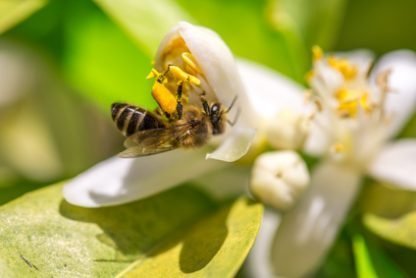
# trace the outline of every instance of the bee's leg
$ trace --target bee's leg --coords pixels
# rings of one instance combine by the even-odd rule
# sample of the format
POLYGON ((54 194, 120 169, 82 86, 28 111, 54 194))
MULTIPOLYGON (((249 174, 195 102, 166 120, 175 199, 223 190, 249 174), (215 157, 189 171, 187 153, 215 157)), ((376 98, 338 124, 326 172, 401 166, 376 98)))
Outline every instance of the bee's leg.
POLYGON ((166 76, 169 72, 172 65, 173 67, 173 64, 168 64, 167 69, 162 73, 158 76, 157 81, 157 82, 162 83, 165 81, 166 77, 166 76))
POLYGON ((171 115, 165 112, 159 107, 157 108, 153 111, 156 117, 160 119, 161 120, 167 120, 165 119, 170 120, 171 115))
POLYGON ((211 115, 210 107, 205 97, 206 93, 204 90, 200 95, 200 99, 204 110, 206 114, 207 115, 211 115))
POLYGON ((177 91, 177 103, 176 110, 178 119, 180 119, 182 118, 183 110, 182 100, 183 86, 184 82, 182 81, 181 80, 178 84, 177 91))

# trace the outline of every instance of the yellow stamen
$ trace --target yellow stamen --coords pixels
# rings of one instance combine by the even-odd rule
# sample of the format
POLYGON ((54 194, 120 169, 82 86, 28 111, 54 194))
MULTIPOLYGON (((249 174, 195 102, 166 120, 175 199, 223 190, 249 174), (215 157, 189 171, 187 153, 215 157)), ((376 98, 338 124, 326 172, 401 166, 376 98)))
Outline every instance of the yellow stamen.
POLYGON ((315 72, 312 70, 311 70, 307 72, 305 76, 305 78, 307 82, 311 82, 312 80, 315 76, 315 72))
POLYGON ((368 92, 361 90, 348 89, 348 88, 343 87, 338 90, 335 96, 338 102, 338 106, 337 109, 340 115, 346 117, 356 117, 359 108, 362 108, 365 112, 370 113, 374 106, 370 103, 369 96, 368 92))
POLYGON ((315 61, 322 59, 324 55, 323 52, 322 48, 316 45, 312 47, 312 53, 314 62, 315 61))
POLYGON ((200 69, 197 64, 194 58, 191 53, 187 52, 183 52, 181 56, 183 61, 188 68, 191 73, 195 75, 201 73, 200 69))
POLYGON ((157 77, 161 75, 155 68, 152 68, 151 72, 147 75, 146 79, 151 79, 157 77))
POLYGON ((338 154, 345 153, 346 149, 345 145, 341 143, 336 143, 332 145, 330 149, 332 150, 330 151, 336 154, 338 154))
POLYGON ((328 64, 333 68, 338 71, 343 75, 346 80, 353 80, 357 75, 358 70, 356 66, 352 64, 346 59, 339 58, 335 57, 328 57, 328 64))
POLYGON ((174 77, 180 81, 186 81, 195 85, 199 86, 200 84, 200 80, 196 77, 187 73, 180 68, 176 66, 171 66, 170 69, 170 71, 174 77))

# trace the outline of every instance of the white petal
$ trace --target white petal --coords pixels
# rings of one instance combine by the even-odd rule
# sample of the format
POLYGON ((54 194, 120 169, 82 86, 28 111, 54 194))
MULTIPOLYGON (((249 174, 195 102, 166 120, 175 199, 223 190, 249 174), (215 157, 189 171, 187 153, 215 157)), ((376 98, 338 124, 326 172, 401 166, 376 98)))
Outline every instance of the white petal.
POLYGON ((182 38, 201 69, 207 81, 209 86, 215 94, 217 99, 225 106, 229 106, 237 96, 236 101, 232 109, 227 113, 227 117, 232 120, 237 119, 236 125, 232 128, 228 127, 231 132, 227 132, 226 139, 213 154, 207 154, 207 158, 216 159, 226 161, 234 161, 238 159, 246 153, 251 145, 254 134, 253 129, 258 122, 252 106, 248 99, 246 92, 241 80, 233 55, 227 46, 219 36, 214 32, 207 28, 196 26, 186 22, 180 22, 166 35, 159 48, 156 58, 156 63, 160 64, 167 47, 171 47, 169 42, 179 35, 182 38))
POLYGON ((280 218, 278 214, 270 210, 266 210, 264 214, 261 227, 253 247, 250 252, 246 262, 246 269, 248 277, 271 278, 276 277, 273 273, 272 267, 270 259, 270 254, 274 236, 278 227, 280 220, 280 218))
POLYGON ((247 91, 249 99, 257 113, 259 115, 264 119, 269 119, 276 116, 282 109, 293 110, 299 113, 303 110, 305 105, 303 93, 304 92, 304 88, 288 78, 274 71, 273 70, 249 61, 240 59, 237 63, 239 72, 247 91))
POLYGON ((209 29, 191 24, 187 22, 179 22, 166 36, 160 46, 156 58, 156 63, 160 63, 166 48, 169 47, 169 42, 176 37, 179 36, 183 39, 187 47, 197 62, 207 80, 208 84, 215 93, 219 101, 226 106, 232 103, 233 99, 237 96, 237 101, 234 108, 229 112, 229 116, 232 120, 237 112, 240 108, 242 111, 239 122, 250 123, 255 124, 251 117, 253 109, 250 102, 249 102, 232 54, 228 47, 220 37, 213 31, 209 29))
POLYGON ((305 152, 311 155, 317 156, 325 154, 330 146, 332 138, 330 137, 331 133, 330 134, 331 130, 326 129, 331 126, 330 117, 331 119, 330 112, 325 110, 316 115, 314 119, 310 124, 309 133, 306 139, 304 147, 305 152))
POLYGON ((416 191, 416 140, 407 139, 409 140, 400 140, 385 146, 375 158, 369 169, 369 173, 375 178, 389 183, 403 189, 416 191))
POLYGON ((107 206, 125 203, 144 198, 162 191, 186 181, 202 174, 225 166, 224 163, 204 160, 205 149, 197 150, 176 150, 156 155, 133 159, 114 157, 100 163, 76 177, 65 185, 63 191, 64 197, 69 203, 85 207, 94 207, 107 206))
POLYGON ((212 159, 224 161, 229 162, 233 162, 239 159, 247 153, 256 133, 255 129, 249 128, 240 127, 236 126, 226 136, 218 148, 214 152, 206 154, 206 159, 212 159))
POLYGON ((277 274, 287 277, 302 277, 307 275, 314 271, 321 263, 334 240, 341 225, 358 191, 360 179, 360 174, 354 170, 345 167, 345 166, 325 162, 317 167, 312 175, 312 180, 309 189, 302 198, 294 209, 282 216, 281 223, 274 239, 272 250, 272 263, 277 274))
POLYGON ((210 172, 190 181, 192 184, 206 192, 212 197, 216 199, 221 201, 228 200, 244 195, 248 195, 248 191, 249 179, 251 171, 250 166, 248 165, 227 164, 225 168, 220 169, 216 171, 210 172))
POLYGON ((391 136, 394 136, 399 131, 412 115, 416 108, 416 56, 415 52, 402 50, 390 53, 382 57, 373 71, 372 79, 374 81, 378 73, 390 69, 391 73, 389 77, 389 86, 393 91, 388 94, 385 109, 387 115, 391 115, 391 122, 388 127, 387 133, 391 136))

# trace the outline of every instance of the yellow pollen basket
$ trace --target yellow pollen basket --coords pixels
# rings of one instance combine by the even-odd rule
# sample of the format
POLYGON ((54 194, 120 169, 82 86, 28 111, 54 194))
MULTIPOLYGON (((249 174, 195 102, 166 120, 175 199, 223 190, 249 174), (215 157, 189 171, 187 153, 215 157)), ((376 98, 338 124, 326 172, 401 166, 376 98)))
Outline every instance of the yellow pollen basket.
POLYGON ((146 79, 155 79, 152 89, 152 95, 158 104, 161 110, 169 115, 169 117, 176 114, 180 117, 182 106, 182 104, 188 102, 188 94, 186 85, 200 86, 202 81, 194 75, 200 74, 200 70, 196 63, 196 62, 190 52, 184 52, 180 54, 183 61, 179 66, 170 63, 161 73, 156 68, 152 68, 151 72, 147 75, 146 79))
POLYGON ((337 92, 335 96, 337 101, 338 101, 338 105, 337 109, 340 116, 349 117, 356 117, 358 113, 359 107, 367 113, 371 113, 373 107, 370 102, 368 92, 363 90, 356 90, 344 88, 340 88, 337 92))
POLYGON ((343 59, 335 57, 328 57, 327 61, 330 66, 342 74, 346 80, 353 80, 357 75, 358 71, 357 67, 351 64, 347 59, 343 59))
POLYGON ((161 109, 165 112, 170 114, 174 114, 176 112, 177 104, 177 100, 175 96, 162 84, 158 82, 155 82, 152 89, 152 95, 153 97, 156 101, 161 109))

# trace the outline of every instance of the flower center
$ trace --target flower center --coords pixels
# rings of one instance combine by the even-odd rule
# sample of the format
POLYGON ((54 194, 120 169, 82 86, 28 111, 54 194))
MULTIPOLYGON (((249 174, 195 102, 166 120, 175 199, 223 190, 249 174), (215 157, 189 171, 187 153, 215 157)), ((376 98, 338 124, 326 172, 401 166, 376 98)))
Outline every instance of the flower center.
POLYGON ((356 117, 358 113, 359 109, 361 109, 367 113, 371 113, 373 109, 373 105, 369 102, 369 94, 366 90, 358 89, 350 89, 346 87, 342 87, 336 91, 335 96, 338 103, 337 111, 339 116, 349 118, 356 117))
POLYGON ((364 165, 374 154, 385 139, 384 124, 388 123, 388 116, 385 112, 385 103, 387 94, 391 91, 388 85, 389 71, 382 72, 377 75, 376 86, 370 84, 367 69, 346 59, 333 56, 326 56, 319 47, 313 47, 314 66, 309 79, 312 89, 312 99, 316 109, 314 116, 316 125, 330 139, 328 153, 331 157, 337 160, 350 161, 358 165, 364 165), (315 117, 319 112, 323 117, 315 117))
POLYGON ((329 66, 341 73, 345 79, 346 80, 352 80, 356 78, 357 76, 358 70, 356 66, 352 64, 346 59, 339 58, 332 56, 331 56, 326 59, 329 65, 329 66))
POLYGON ((169 118, 180 119, 182 115, 182 104, 189 102, 190 91, 198 89, 202 95, 201 80, 196 76, 201 76, 201 71, 191 53, 185 51, 179 54, 180 59, 175 59, 167 64, 167 66, 160 71, 153 67, 146 79, 156 79, 152 88, 152 96, 157 102, 161 111, 165 115, 169 118))

